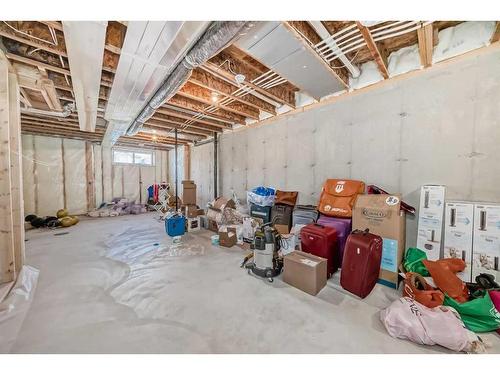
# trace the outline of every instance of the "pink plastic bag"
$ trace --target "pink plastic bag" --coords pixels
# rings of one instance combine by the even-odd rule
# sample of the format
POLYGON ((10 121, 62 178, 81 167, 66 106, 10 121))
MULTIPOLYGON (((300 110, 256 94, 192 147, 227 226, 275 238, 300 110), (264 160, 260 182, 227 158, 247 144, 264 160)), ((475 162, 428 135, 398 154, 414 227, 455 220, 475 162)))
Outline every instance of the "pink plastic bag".
POLYGON ((408 297, 403 297, 393 302, 387 309, 381 311, 380 317, 382 322, 390 335, 397 338, 406 339, 419 344, 432 345, 440 345, 454 351, 461 352, 477 353, 485 351, 484 346, 476 334, 466 329, 458 314, 453 308, 446 306, 441 306, 433 308, 429 308, 419 303, 408 297))

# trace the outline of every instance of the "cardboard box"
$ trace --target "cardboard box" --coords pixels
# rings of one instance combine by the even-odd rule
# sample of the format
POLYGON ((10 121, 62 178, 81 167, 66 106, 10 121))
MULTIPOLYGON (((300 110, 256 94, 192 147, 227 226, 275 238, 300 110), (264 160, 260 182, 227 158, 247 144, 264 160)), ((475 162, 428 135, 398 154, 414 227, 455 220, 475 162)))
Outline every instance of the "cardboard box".
POLYGON ((182 181, 183 191, 182 200, 183 204, 188 205, 196 205, 196 184, 191 180, 184 180, 182 181))
POLYGON ((187 218, 186 222, 187 224, 187 230, 188 232, 192 232, 199 231, 201 228, 200 222, 200 218, 198 217, 194 218, 187 218))
POLYGON ((196 205, 184 205, 183 208, 184 208, 185 216, 188 218, 196 218, 198 215, 198 209, 196 205))
POLYGON ((208 219, 207 221, 208 223, 207 229, 213 232, 218 233, 218 226, 217 222, 209 218, 208 219))
POLYGON ((419 208, 417 240, 417 248, 425 251, 429 260, 438 260, 441 256, 442 235, 445 195, 445 186, 437 185, 425 185, 421 187, 421 192, 419 208))
POLYGON ((231 247, 237 244, 237 237, 236 228, 227 227, 225 231, 220 231, 218 232, 219 236, 219 245, 225 247, 231 247))
POLYGON ((311 295, 315 295, 326 285, 327 279, 327 259, 299 251, 294 251, 284 257, 284 266, 283 281, 311 295))
POLYGON ((279 224, 275 224, 274 227, 278 232, 279 233, 283 235, 284 234, 288 234, 290 233, 288 225, 279 224))
POLYGON ((398 270, 403 258, 405 247, 405 213, 400 208, 401 199, 398 195, 374 194, 367 195, 358 195, 353 211, 352 229, 364 230, 368 228, 370 232, 381 236, 383 240, 383 248, 381 266, 378 283, 394 288, 397 288, 399 279, 398 270))
POLYGON ((205 210, 203 209, 197 209, 197 216, 200 216, 205 215, 205 210))
POLYGON ((471 282, 471 267, 473 239, 473 228, 474 204, 470 202, 459 202, 451 201, 445 203, 445 211, 444 248, 443 258, 456 258, 464 260, 466 264, 464 271, 456 274, 464 281, 471 282))
POLYGON ((490 204, 476 203, 474 207, 474 226, 473 247, 472 280, 481 273, 493 274, 497 283, 500 279, 500 204, 496 203, 490 204))

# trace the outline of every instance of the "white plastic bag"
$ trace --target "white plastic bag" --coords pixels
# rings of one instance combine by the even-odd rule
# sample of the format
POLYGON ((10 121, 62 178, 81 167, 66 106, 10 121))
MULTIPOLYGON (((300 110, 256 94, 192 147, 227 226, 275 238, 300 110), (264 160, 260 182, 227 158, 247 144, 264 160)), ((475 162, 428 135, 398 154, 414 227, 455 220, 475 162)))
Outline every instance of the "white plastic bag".
POLYGON ((393 302, 387 309, 381 311, 380 317, 382 322, 390 335, 397 338, 406 339, 419 344, 432 345, 439 345, 458 352, 480 353, 485 351, 484 345, 476 334, 466 329, 458 314, 453 308, 446 306, 441 306, 434 308, 429 308, 419 303, 408 297, 403 297, 393 302))

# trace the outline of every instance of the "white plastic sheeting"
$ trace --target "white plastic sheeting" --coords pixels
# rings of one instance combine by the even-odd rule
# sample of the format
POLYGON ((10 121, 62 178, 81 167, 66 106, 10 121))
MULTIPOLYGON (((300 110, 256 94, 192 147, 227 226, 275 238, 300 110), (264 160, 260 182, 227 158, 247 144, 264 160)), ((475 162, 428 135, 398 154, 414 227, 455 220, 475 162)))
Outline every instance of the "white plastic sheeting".
POLYGON ((86 192, 86 175, 85 142, 81 141, 40 136, 22 135, 23 173, 23 186, 25 209, 25 214, 36 214, 40 216, 55 215, 56 211, 64 207, 64 195, 66 195, 67 208, 71 214, 83 214, 87 211, 86 192), (64 174, 63 171, 63 141, 64 143, 64 174))
POLYGON ((39 272, 37 269, 30 266, 23 266, 14 286, 7 296, 0 304, 0 353, 9 353, 21 327, 34 296, 38 280, 39 272))
MULTIPOLYGON (((182 188, 181 181, 184 180, 184 146, 178 146, 177 153, 177 162, 178 184, 178 188, 179 190, 177 195, 180 196, 182 195, 182 188)), ((172 187, 171 191, 173 196, 175 189, 175 172, 176 168, 175 163, 175 150, 170 150, 168 153, 168 162, 169 166, 168 170, 169 176, 169 181, 172 187)))
POLYGON ((31 213, 36 212, 35 201, 35 196, 36 192, 34 180, 35 180, 35 166, 34 159, 35 161, 34 148, 34 136, 30 135, 22 135, 22 168, 23 189, 24 207, 25 213, 31 213))
POLYGON ((105 243, 106 249, 105 257, 124 263, 128 266, 129 271, 123 279, 110 288, 110 294, 118 303, 132 308, 140 319, 164 319, 165 316, 169 316, 172 306, 164 297, 171 294, 172 278, 191 278, 195 284, 199 281, 190 274, 186 274, 179 265, 185 263, 182 258, 193 256, 203 256, 205 252, 205 246, 184 239, 179 243, 172 243, 171 239, 164 234, 151 227, 147 229, 131 229, 113 236, 105 243))
POLYGON ((199 206, 204 208, 214 197, 213 184, 213 143, 207 143, 202 145, 193 147, 191 149, 191 176, 197 185, 197 203, 199 206))
MULTIPOLYGON (((221 195, 230 196, 233 188, 240 199, 244 199, 246 190, 258 185, 273 186, 281 189, 299 191, 299 203, 317 204, 324 180, 328 178, 353 178, 378 185, 389 191, 402 193, 405 200, 412 205, 418 204, 420 185, 428 183, 447 185, 447 196, 452 199, 499 201, 500 167, 497 156, 500 139, 500 70, 498 66, 500 47, 491 47, 475 55, 434 67, 419 74, 356 94, 340 97, 334 102, 279 118, 266 125, 223 134, 220 139, 219 170, 221 195)), ((192 155, 192 172, 198 186, 212 183, 212 176, 195 170, 196 165, 208 170, 212 162, 199 147, 194 147, 192 155)), ((408 240, 415 241, 416 222, 408 220, 408 240)), ((204 200, 213 198, 205 195, 204 200)))
POLYGON ((471 22, 465 22, 453 27, 447 28, 440 31, 438 35, 439 39, 438 45, 434 48, 433 59, 433 63, 441 61, 490 44, 490 40, 496 28, 496 21, 473 21, 471 22))
POLYGON ((86 160, 85 143, 81 141, 68 139, 63 139, 65 172, 64 174, 65 180, 64 185, 66 197, 66 207, 71 214, 85 214, 87 211, 87 191, 86 168, 86 160))
MULTIPOLYGON (((115 165, 112 161, 112 148, 106 147, 96 146, 94 150, 95 158, 95 166, 96 184, 101 183, 102 187, 98 189, 104 192, 102 200, 96 202, 98 206, 104 201, 109 203, 113 198, 122 197, 141 203, 146 203, 148 198, 147 189, 151 184, 155 183, 168 182, 168 151, 156 150, 154 152, 155 166, 125 165, 115 165), (102 180, 97 179, 100 172, 102 175, 102 180)), ((139 149, 129 148, 132 150, 141 150, 139 149)))

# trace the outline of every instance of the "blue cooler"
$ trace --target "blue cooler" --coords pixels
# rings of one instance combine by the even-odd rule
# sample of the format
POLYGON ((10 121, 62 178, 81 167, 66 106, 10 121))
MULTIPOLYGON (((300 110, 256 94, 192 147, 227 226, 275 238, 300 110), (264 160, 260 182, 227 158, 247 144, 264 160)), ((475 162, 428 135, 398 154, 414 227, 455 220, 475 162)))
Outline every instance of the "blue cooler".
POLYGON ((186 220, 184 216, 179 215, 175 215, 170 217, 165 220, 165 228, 168 235, 172 237, 180 236, 185 234, 185 230, 186 220))

